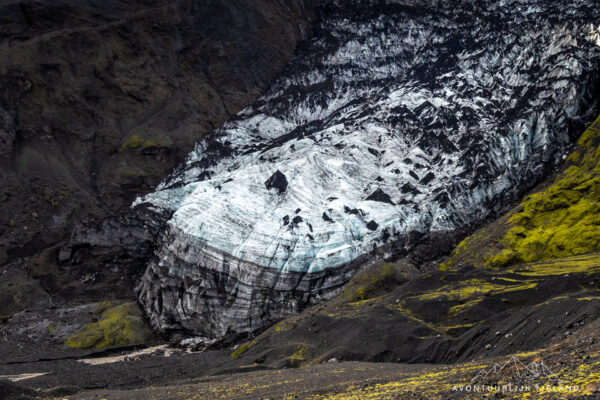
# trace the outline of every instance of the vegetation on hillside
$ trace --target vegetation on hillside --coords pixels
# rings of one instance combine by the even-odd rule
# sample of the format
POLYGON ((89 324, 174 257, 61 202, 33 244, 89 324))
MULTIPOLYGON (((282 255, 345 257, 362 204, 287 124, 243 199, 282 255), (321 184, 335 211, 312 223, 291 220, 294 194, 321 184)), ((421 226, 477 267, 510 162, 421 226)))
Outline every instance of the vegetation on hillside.
POLYGON ((520 205, 474 233, 455 249, 450 259, 441 266, 442 270, 422 275, 405 259, 392 264, 371 265, 353 277, 338 297, 278 323, 247 344, 237 349, 231 356, 266 365, 282 359, 289 359, 288 366, 319 364, 332 358, 389 361, 429 362, 461 359, 467 348, 470 354, 506 354, 521 349, 535 349, 550 339, 560 325, 566 332, 584 320, 596 318, 600 296, 597 283, 600 272, 600 147, 600 117, 596 122, 583 134, 563 170, 524 199, 520 205))
POLYGON ((65 345, 72 348, 103 348, 111 346, 133 344, 146 343, 149 338, 152 334, 150 329, 144 320, 139 309, 133 302, 122 303, 112 302, 102 302, 94 311, 95 315, 100 313, 101 317, 97 322, 93 322, 86 326, 84 330, 68 338, 65 345))
POLYGON ((138 135, 131 135, 121 146, 121 151, 140 149, 145 149, 156 148, 167 147, 167 138, 155 138, 145 139, 138 135))
POLYGON ((495 226, 484 228, 459 244, 448 261, 441 265, 441 269, 449 269, 470 261, 475 265, 495 268, 572 256, 600 250, 600 117, 581 136, 574 151, 568 158, 566 167, 547 188, 527 196, 515 210, 497 221, 495 226), (485 254, 485 259, 479 256, 468 257, 473 251, 485 254), (498 240, 492 236, 500 231, 498 240))

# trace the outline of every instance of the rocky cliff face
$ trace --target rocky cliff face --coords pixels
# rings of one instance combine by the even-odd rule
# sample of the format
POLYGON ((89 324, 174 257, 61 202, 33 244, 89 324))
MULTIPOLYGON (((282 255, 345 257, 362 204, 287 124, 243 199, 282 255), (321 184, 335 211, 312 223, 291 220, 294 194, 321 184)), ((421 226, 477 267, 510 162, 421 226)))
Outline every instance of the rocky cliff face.
POLYGON ((530 187, 565 157, 575 136, 594 114, 597 104, 591 99, 598 86, 600 50, 600 12, 592 0, 577 0, 566 9, 562 1, 466 1, 432 2, 414 1, 382 1, 331 2, 323 8, 326 15, 312 39, 297 51, 289 67, 265 95, 208 139, 200 141, 193 152, 154 192, 135 201, 135 206, 144 206, 168 221, 160 237, 159 248, 137 288, 139 300, 154 326, 161 331, 181 330, 211 336, 221 336, 229 332, 251 332, 337 293, 368 254, 376 250, 388 258, 410 251, 420 238, 454 232, 502 210, 523 190, 530 187))
POLYGON ((307 35, 312 15, 309 1, 155 0, 124 1, 118 0, 8 0, 0 4, 0 207, 0 263, 32 254, 60 240, 74 224, 89 216, 102 218, 127 207, 136 196, 151 189, 192 149, 195 142, 254 100, 273 83, 288 61, 298 41, 307 35))

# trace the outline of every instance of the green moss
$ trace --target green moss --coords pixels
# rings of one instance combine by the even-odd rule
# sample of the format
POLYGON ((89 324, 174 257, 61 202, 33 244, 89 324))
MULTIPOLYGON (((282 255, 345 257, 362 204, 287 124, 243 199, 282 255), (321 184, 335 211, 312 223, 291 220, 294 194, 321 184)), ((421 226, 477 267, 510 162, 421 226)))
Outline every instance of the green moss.
POLYGON ((234 351, 230 354, 230 357, 236 357, 242 354, 248 350, 251 347, 252 343, 253 342, 249 342, 242 345, 241 345, 234 351))
POLYGON ((140 312, 136 305, 132 302, 115 305, 116 303, 105 302, 100 304, 96 309, 94 313, 101 314, 101 319, 97 322, 88 324, 83 331, 68 338, 65 345, 72 348, 102 348, 115 345, 136 344, 143 343, 147 341, 151 335, 151 331, 144 321, 140 312))
POLYGON ((403 316, 431 330, 440 334, 445 334, 444 329, 439 327, 436 325, 425 320, 419 316, 414 313, 403 305, 403 303, 398 304, 392 307, 392 308, 399 312, 403 314, 403 316))
POLYGON ((365 299, 365 293, 366 289, 362 287, 360 287, 355 291, 356 295, 355 297, 362 301, 366 300, 365 299))
POLYGON ((571 256, 600 250, 600 177, 593 170, 597 161, 596 148, 591 144, 600 133, 596 130, 588 129, 579 142, 590 147, 582 147, 573 153, 578 155, 569 158, 573 164, 560 174, 552 185, 545 190, 527 197, 521 204, 523 210, 515 215, 509 220, 511 227, 503 240, 505 249, 490 258, 487 265, 491 267, 499 267, 519 263, 525 263, 571 256))
POLYGON ((600 140, 600 116, 594 124, 583 133, 578 142, 578 146, 567 159, 566 167, 549 186, 525 198, 517 209, 505 219, 496 224, 496 230, 505 232, 494 241, 486 237, 487 228, 477 232, 457 246, 449 260, 439 266, 443 270, 448 270, 458 264, 458 260, 473 260, 474 265, 496 268, 568 257, 600 250, 600 152, 598 147, 600 140), (470 253, 470 249, 476 249, 485 256, 483 260, 479 255, 470 253))
POLYGON ((484 299, 482 298, 475 298, 465 303, 451 307, 448 311, 449 316, 456 316, 463 313, 467 311, 474 306, 479 303, 484 299))
POLYGON ((131 135, 121 146, 121 151, 133 150, 138 149, 145 149, 156 148, 167 147, 167 141, 163 138, 153 138, 145 139, 138 135, 131 135))
POLYGON ((524 276, 535 277, 545 277, 555 275, 563 275, 568 273, 573 274, 577 273, 590 274, 600 273, 600 253, 592 253, 590 254, 581 255, 554 260, 516 266, 508 269, 508 271, 524 276))
POLYGON ((109 309, 117 306, 122 303, 116 301, 104 301, 99 303, 96 307, 93 312, 95 314, 101 314, 105 311, 109 309))
POLYGON ((419 294, 412 297, 424 301, 431 301, 443 297, 449 300, 465 301, 474 297, 480 297, 486 295, 492 295, 530 289, 536 286, 536 282, 525 281, 521 282, 490 283, 479 279, 472 279, 460 282, 455 285, 444 286, 434 291, 419 294))
POLYGON ((364 271, 356 276, 348 283, 344 289, 343 294, 345 298, 351 301, 363 301, 374 297, 388 284, 395 282, 396 278, 396 271, 392 265, 384 264, 379 267, 364 271))
POLYGON ((122 164, 115 172, 115 183, 125 187, 130 186, 138 186, 144 184, 150 175, 147 171, 136 166, 131 166, 127 164, 122 164))
MULTIPOLYGON (((496 296, 535 289, 540 281, 536 276, 518 275, 507 277, 494 273, 484 279, 473 279, 459 280, 443 286, 437 289, 424 292, 419 292, 402 299, 394 308, 414 320, 436 331, 447 333, 453 330, 466 327, 465 320, 455 319, 469 311, 474 306, 480 303, 487 297, 496 296), (427 322, 410 310, 416 306, 417 310, 422 309, 423 304, 430 304, 438 310, 434 316, 427 317, 432 321, 427 322), (443 305, 448 304, 447 308, 443 305)), ((471 325, 474 321, 468 321, 471 325)))
POLYGON ((146 140, 142 145, 142 148, 147 149, 152 148, 156 148, 165 147, 165 141, 159 138, 160 139, 150 139, 146 140))
POLYGON ((306 359, 307 346, 305 345, 299 345, 296 349, 296 350, 290 357, 290 359, 292 366, 296 367, 302 364, 306 359))
POLYGON ((143 178, 147 177, 148 175, 145 171, 141 170, 137 170, 125 168, 119 168, 118 173, 119 177, 126 180, 128 179, 143 178))
POLYGON ((123 151, 131 149, 136 149, 142 146, 144 142, 144 140, 138 135, 135 135, 131 136, 123 143, 121 147, 121 151, 123 151))
MULTIPOLYGON (((470 246, 469 238, 467 238, 459 243, 454 250, 455 255, 456 254, 463 253, 467 252, 470 246)), ((455 259, 451 258, 440 264, 439 269, 442 271, 447 271, 452 269, 455 259)))
POLYGON ((454 270, 467 265, 480 266, 484 265, 488 258, 496 254, 502 248, 499 242, 508 232, 508 220, 516 211, 513 210, 497 219, 497 220, 480 229, 457 245, 453 251, 450 258, 440 264, 440 270, 445 271, 454 270))

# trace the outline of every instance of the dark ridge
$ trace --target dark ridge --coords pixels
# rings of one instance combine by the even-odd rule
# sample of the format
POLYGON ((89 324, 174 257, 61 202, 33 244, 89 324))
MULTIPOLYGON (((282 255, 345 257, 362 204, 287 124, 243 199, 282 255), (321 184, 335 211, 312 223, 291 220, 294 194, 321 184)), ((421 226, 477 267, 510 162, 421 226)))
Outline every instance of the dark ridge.
POLYGON ((373 231, 377 230, 378 226, 378 224, 373 220, 370 221, 366 224, 368 225, 366 225, 369 230, 373 231))
POLYGON ((435 175, 431 172, 429 172, 421 181, 422 184, 427 184, 432 181, 435 177, 435 175))
POLYGON ((371 201, 376 201, 386 203, 388 203, 392 205, 396 204, 391 200, 390 196, 386 193, 380 188, 379 188, 369 196, 365 199, 371 201))
POLYGON ((369 147, 368 150, 370 153, 376 156, 379 156, 380 154, 377 150, 369 147))
POLYGON ((328 222, 332 223, 334 222, 333 219, 326 214, 326 212, 323 212, 322 216, 323 220, 327 221, 328 222))
POLYGON ((401 189, 402 193, 408 193, 417 194, 421 193, 418 189, 409 183, 405 183, 405 184, 401 186, 401 189))
POLYGON ((274 188, 277 189, 280 194, 284 193, 287 190, 288 182, 284 174, 277 170, 265 183, 266 187, 270 190, 274 188))

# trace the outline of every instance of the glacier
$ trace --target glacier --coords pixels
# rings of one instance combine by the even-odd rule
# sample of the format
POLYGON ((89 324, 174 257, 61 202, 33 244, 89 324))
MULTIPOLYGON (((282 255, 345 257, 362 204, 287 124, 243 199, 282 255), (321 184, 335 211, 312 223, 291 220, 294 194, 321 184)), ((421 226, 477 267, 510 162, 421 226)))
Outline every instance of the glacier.
POLYGON ((365 1, 323 3, 323 17, 312 38, 298 49, 285 72, 259 100, 209 136, 200 140, 185 161, 153 191, 137 199, 132 207, 146 209, 165 222, 156 252, 137 288, 138 299, 154 327, 163 332, 181 331, 213 337, 240 332, 254 332, 303 308, 334 296, 373 252, 383 248, 410 251, 407 236, 449 232, 472 225, 494 214, 562 162, 581 127, 596 114, 600 52, 597 23, 600 13, 592 0, 574 0, 567 5, 557 0, 445 1, 365 1))

